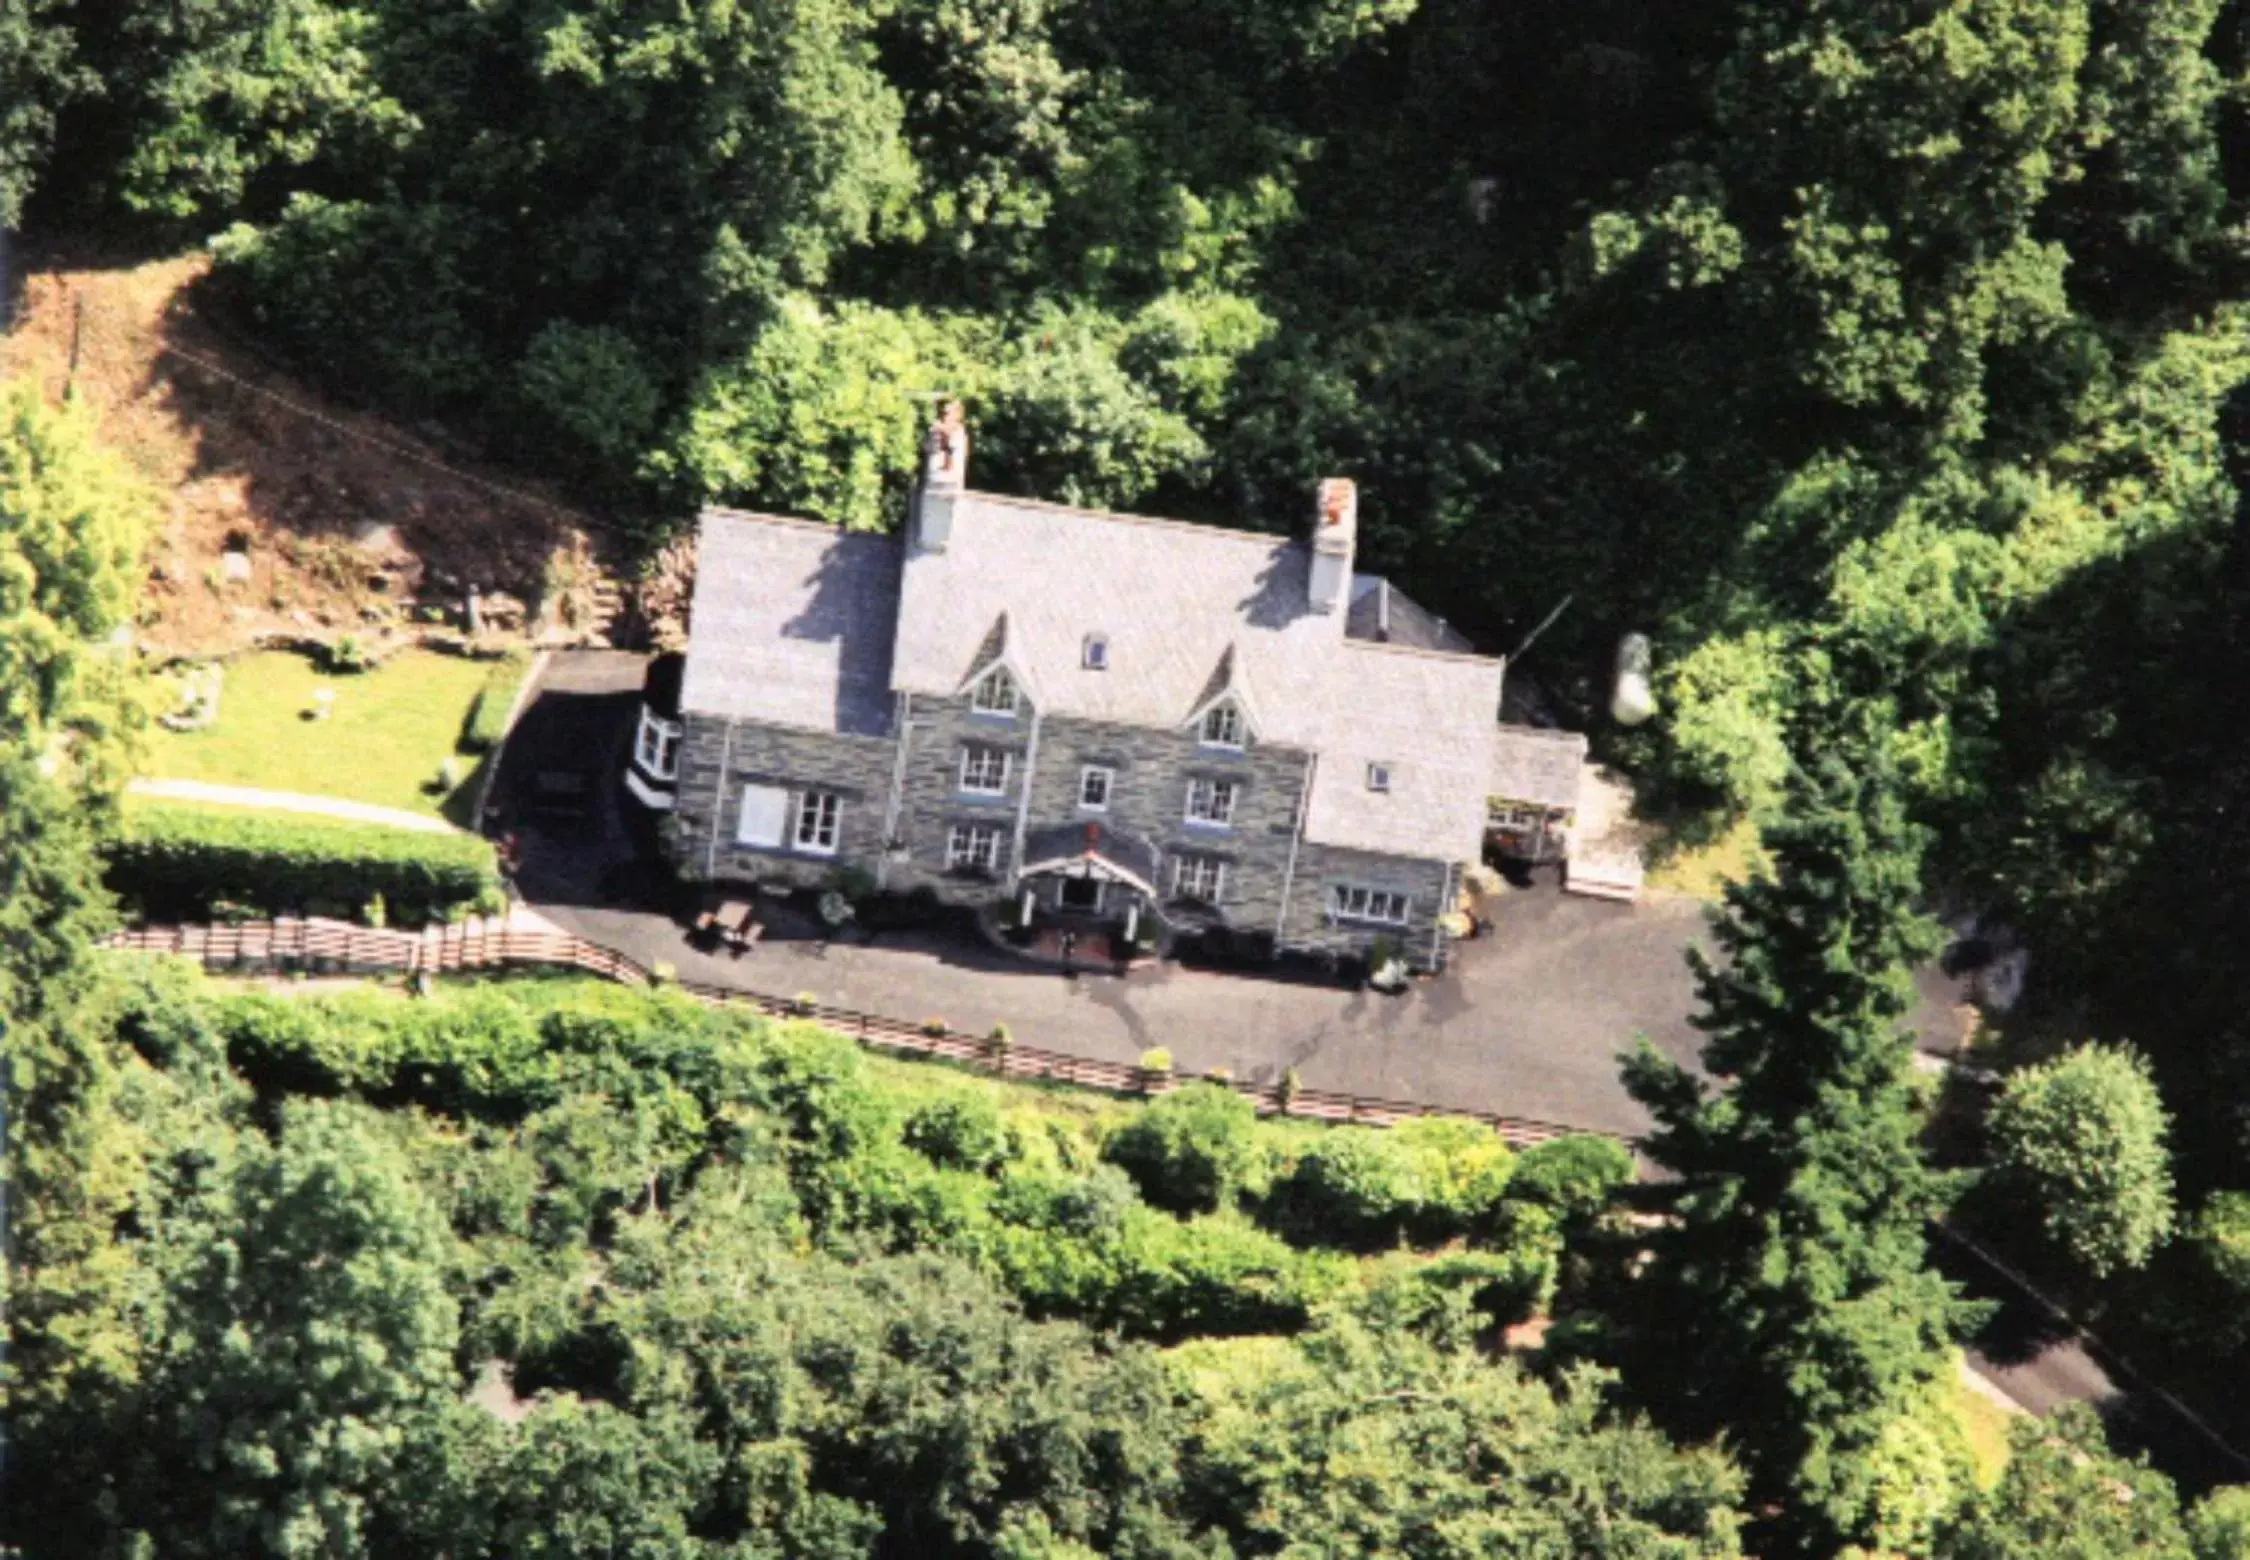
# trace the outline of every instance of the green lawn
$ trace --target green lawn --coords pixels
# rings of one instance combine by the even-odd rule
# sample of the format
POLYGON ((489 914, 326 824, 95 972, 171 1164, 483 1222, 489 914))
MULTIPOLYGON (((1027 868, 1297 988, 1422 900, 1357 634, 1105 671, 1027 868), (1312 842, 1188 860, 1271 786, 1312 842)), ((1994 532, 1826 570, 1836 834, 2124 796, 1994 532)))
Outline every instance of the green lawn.
POLYGON ((325 674, 304 656, 283 652, 249 654, 227 663, 217 723, 199 732, 177 733, 158 727, 152 731, 147 771, 153 776, 330 796, 450 818, 464 825, 473 800, 477 759, 457 752, 464 721, 494 663, 431 652, 407 650, 373 672, 344 675, 325 674), (448 794, 429 790, 446 758, 454 756, 458 780, 448 794), (330 716, 321 722, 304 718, 322 688, 334 692, 330 716))

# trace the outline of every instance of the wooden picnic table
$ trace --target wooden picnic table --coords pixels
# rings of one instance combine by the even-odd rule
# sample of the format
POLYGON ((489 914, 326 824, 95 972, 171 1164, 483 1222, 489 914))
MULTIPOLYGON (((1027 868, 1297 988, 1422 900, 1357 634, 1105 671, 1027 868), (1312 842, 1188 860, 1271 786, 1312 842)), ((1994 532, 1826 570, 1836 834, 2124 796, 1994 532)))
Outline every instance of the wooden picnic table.
POLYGON ((714 909, 707 910, 695 925, 698 933, 716 937, 728 945, 737 956, 756 947, 764 935, 765 925, 756 918, 754 901, 730 898, 723 901, 714 909))

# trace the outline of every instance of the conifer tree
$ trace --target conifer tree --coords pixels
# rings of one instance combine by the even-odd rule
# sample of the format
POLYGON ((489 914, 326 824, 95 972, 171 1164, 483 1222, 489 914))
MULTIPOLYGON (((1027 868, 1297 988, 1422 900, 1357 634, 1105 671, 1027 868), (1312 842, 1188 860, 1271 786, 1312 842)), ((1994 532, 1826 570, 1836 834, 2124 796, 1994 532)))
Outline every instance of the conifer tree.
POLYGON ((1940 1206, 1943 1184, 1921 1159, 1909 1086, 1910 1044, 1898 1024, 1911 998, 1910 965, 1933 949, 1932 931, 1915 912, 1919 844, 1899 805, 1882 717, 1868 710, 1801 734, 1783 814, 1768 832, 1771 874, 1731 889, 1714 926, 1719 958, 1694 953, 1710 1086, 1646 1048, 1627 1063, 1627 1085, 1657 1119, 1647 1152, 1680 1178, 1676 1221, 1657 1235, 1651 1261, 1631 1284, 1616 1339, 1631 1381, 1685 1434, 1728 1434, 1751 1471, 1754 1501, 1776 1512, 1766 1553, 1824 1554, 1880 1535, 1880 1456, 1946 1369, 1949 1339, 1969 1310, 1925 1263, 1924 1222, 1940 1206))

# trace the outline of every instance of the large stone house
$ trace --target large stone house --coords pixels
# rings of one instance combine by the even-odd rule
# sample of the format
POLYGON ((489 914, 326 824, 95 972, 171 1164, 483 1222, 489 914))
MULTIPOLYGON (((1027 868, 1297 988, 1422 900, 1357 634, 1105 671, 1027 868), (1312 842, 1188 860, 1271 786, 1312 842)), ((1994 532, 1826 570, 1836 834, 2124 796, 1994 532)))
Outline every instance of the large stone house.
POLYGON ((966 436, 952 418, 932 431, 930 460, 903 538, 713 508, 702 516, 685 676, 642 719, 634 789, 672 814, 668 833, 677 869, 691 880, 808 886, 849 865, 891 891, 927 887, 949 902, 989 901, 1010 919, 1057 920, 1137 941, 1202 937, 1251 953, 1294 950, 1366 955, 1383 942, 1423 969, 1440 965, 1463 867, 1481 857, 1503 669, 1380 579, 1353 572, 1357 495, 1348 480, 1321 483, 1309 536, 1299 539, 1056 506, 966 488, 966 436))

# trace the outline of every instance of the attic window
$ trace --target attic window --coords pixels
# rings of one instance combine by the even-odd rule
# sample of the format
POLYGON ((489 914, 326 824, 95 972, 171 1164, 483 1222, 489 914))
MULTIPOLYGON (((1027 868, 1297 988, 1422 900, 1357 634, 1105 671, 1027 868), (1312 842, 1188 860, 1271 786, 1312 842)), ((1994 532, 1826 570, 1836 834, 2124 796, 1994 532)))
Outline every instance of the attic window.
POLYGON ((972 708, 977 712, 1013 715, 1018 708, 1018 692, 1014 681, 1005 667, 997 667, 975 685, 972 696, 972 708))
POLYGON ((1109 643, 1106 634, 1094 633, 1086 636, 1083 646, 1083 664, 1086 669, 1097 670, 1106 670, 1109 664, 1109 643))
POLYGON ((1367 765, 1366 778, 1367 789, 1372 792, 1387 793, 1391 790, 1391 767, 1388 763, 1378 762, 1371 762, 1367 765))
POLYGON ((1204 744, 1239 749, 1243 744, 1243 724, 1240 711, 1233 703, 1220 703, 1210 708, 1203 717, 1200 730, 1200 739, 1204 744))

